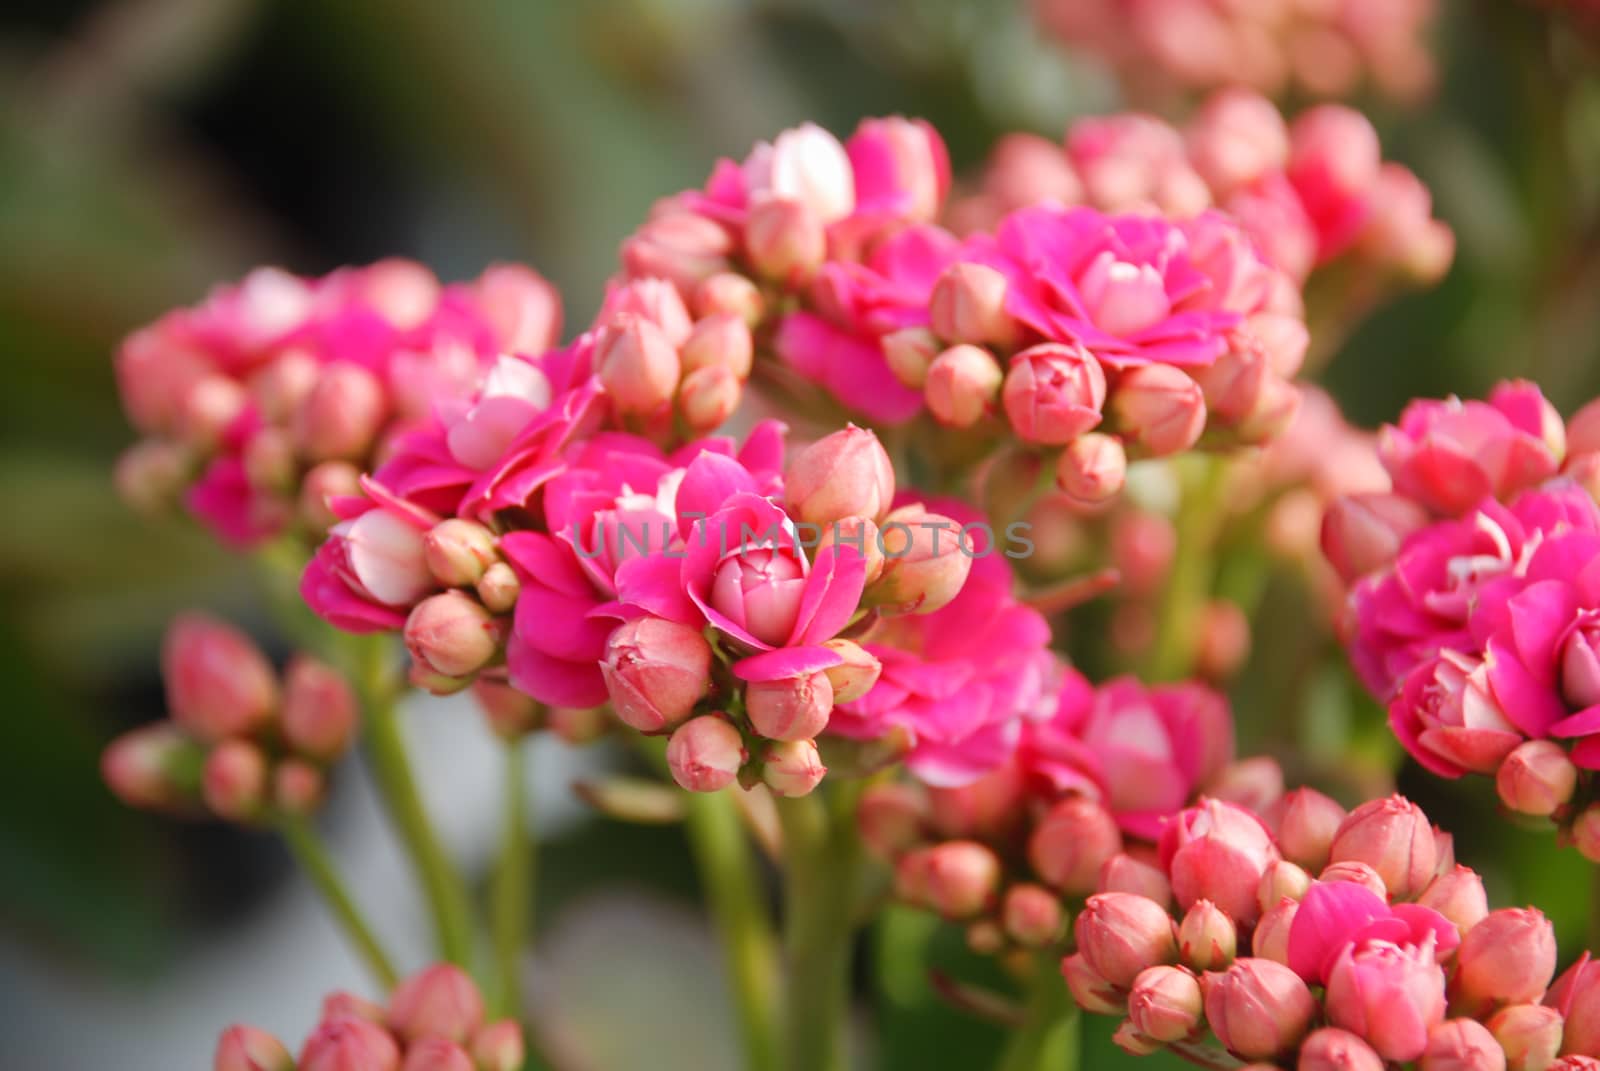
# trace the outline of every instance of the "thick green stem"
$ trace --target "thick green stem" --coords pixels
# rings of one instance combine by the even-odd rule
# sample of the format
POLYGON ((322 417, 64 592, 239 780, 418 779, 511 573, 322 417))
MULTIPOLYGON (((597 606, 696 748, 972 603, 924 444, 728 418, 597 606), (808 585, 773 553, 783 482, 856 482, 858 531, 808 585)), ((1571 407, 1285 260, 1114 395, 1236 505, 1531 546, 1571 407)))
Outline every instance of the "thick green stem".
POLYGON ((725 968, 739 1020, 745 1071, 776 1071, 779 1065, 776 1025, 776 947, 771 923, 761 896, 761 878, 731 790, 712 794, 689 793, 686 803, 686 830, 722 949, 725 968))
POLYGON ((279 820, 278 827, 292 855, 327 904, 347 938, 360 954, 371 972, 386 990, 396 985, 397 974, 387 954, 346 887, 320 837, 302 816, 284 816, 279 820))
POLYGON ((519 1019, 523 1017, 520 962, 527 942, 534 887, 536 845, 530 828, 525 756, 519 740, 505 744, 504 801, 499 861, 492 889, 492 932, 497 978, 497 1004, 503 1014, 519 1019))
POLYGON ((1167 681, 1182 678, 1192 670, 1202 612, 1211 591, 1215 570, 1215 552, 1222 507, 1221 497, 1228 469, 1224 459, 1197 455, 1177 463, 1191 466, 1182 470, 1183 496, 1177 521, 1177 545, 1158 617, 1158 630, 1147 668, 1148 680, 1167 681))
POLYGON ((785 1067, 792 1071, 840 1071, 847 1067, 846 1037, 854 911, 861 856, 852 813, 856 793, 843 786, 831 786, 837 793, 831 811, 820 791, 804 798, 777 800, 783 835, 785 914, 784 939, 786 976, 785 1067))
POLYGON ((1053 964, 1041 961, 1032 982, 1025 1024, 1011 1034, 996 1071, 1078 1071, 1081 1057, 1081 1015, 1053 964))

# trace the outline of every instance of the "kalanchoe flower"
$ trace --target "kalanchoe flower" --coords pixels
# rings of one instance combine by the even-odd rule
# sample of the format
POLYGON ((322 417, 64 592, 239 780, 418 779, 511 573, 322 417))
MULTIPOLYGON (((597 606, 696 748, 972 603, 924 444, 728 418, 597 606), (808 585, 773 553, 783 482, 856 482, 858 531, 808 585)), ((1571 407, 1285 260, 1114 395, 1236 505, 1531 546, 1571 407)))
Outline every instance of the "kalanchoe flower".
POLYGON ((1445 974, 1436 962, 1431 936, 1418 946, 1399 946, 1376 938, 1346 946, 1336 957, 1328 972, 1326 1005, 1329 1021, 1365 1038, 1375 1051, 1387 1060, 1404 1061, 1419 1058, 1426 1049, 1429 1031, 1445 1018, 1445 974))

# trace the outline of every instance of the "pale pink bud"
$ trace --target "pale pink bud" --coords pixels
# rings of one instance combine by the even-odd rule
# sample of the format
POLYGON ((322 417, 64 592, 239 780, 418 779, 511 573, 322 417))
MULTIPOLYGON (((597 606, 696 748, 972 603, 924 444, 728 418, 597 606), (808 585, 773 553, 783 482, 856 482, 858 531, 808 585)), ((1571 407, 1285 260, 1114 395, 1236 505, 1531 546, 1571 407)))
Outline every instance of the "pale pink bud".
POLYGON ((1555 973, 1557 951, 1553 927, 1541 912, 1531 909, 1502 909, 1490 913, 1465 934, 1457 954, 1458 968, 1453 981, 1452 998, 1469 1011, 1480 1012, 1498 1004, 1535 1003, 1542 998, 1555 973))
POLYGON ((249 391, 264 419, 273 424, 287 424, 317 383, 321 373, 321 365, 313 355, 300 348, 286 350, 252 375, 249 381, 249 391))
POLYGON ((1318 882, 1345 882, 1360 885, 1368 889, 1381 898, 1389 899, 1390 893, 1382 878, 1374 868, 1363 862, 1352 860, 1331 863, 1318 874, 1318 882))
POLYGON ((833 691, 834 703, 844 703, 853 701, 868 693, 879 678, 882 668, 881 661, 855 641, 844 639, 834 639, 822 645, 843 658, 843 662, 824 671, 833 691))
POLYGON ((723 272, 704 279, 694 290, 693 309, 697 317, 708 318, 725 315, 735 317, 753 331, 765 317, 765 301, 758 286, 745 276, 729 272, 723 272))
POLYGON ((292 430, 302 455, 314 462, 330 460, 358 460, 369 453, 388 413, 388 400, 382 384, 373 373, 358 365, 341 361, 325 366, 315 386, 293 415, 292 430))
POLYGON ((1336 958, 1329 973, 1324 1001, 1328 1021, 1362 1036, 1383 1059, 1402 1062, 1418 1059, 1426 1048, 1428 1031, 1445 1017, 1445 976, 1435 959, 1432 939, 1419 946, 1400 946, 1379 940, 1346 945, 1336 958))
POLYGON ((1284 858, 1308 870, 1318 871, 1327 864, 1332 842, 1346 815, 1346 810, 1336 801, 1312 788, 1299 788, 1285 795, 1276 808, 1277 844, 1284 858))
POLYGON ((1222 198, 1236 188, 1250 184, 1265 175, 1281 171, 1290 156, 1288 130, 1281 114, 1270 99, 1248 90, 1231 88, 1212 95, 1186 130, 1186 143, 1189 160, 1217 197, 1222 198))
POLYGON ((539 728, 543 720, 543 706, 535 700, 505 683, 480 677, 472 686, 473 694, 491 729, 503 740, 514 741, 539 728))
POLYGON ((1300 904, 1293 900, 1285 899, 1264 913, 1256 924, 1251 941, 1251 953, 1256 957, 1273 961, 1287 966, 1289 962, 1289 938, 1294 919, 1300 904))
POLYGON ((554 286, 531 269, 518 264, 495 264, 486 269, 472 286, 476 303, 495 327, 500 348, 506 352, 532 354, 541 353, 557 344, 560 336, 562 312, 559 294, 554 286))
POLYGON ((798 452, 787 465, 784 476, 786 499, 793 517, 818 526, 855 516, 877 519, 890 509, 895 493, 895 479, 892 462, 874 432, 851 425, 823 438, 798 452))
POLYGON ((1322 523, 1321 542, 1324 555, 1341 577, 1349 583, 1382 568, 1394 559, 1406 537, 1428 523, 1428 513, 1411 499, 1388 493, 1367 493, 1345 496, 1336 500, 1329 506, 1322 523))
POLYGON ((1087 508, 1102 506, 1120 493, 1126 480, 1127 456, 1121 440, 1114 436, 1096 432, 1090 432, 1080 436, 1066 446, 1059 459, 1056 471, 1056 485, 1073 504, 1087 508))
POLYGON ((984 189, 998 198, 1001 204, 1008 208, 1023 207, 1046 201, 1062 204, 1077 204, 1083 199, 1083 188, 1060 144, 1032 134, 1012 133, 1004 136, 994 145, 983 181, 984 189))
POLYGON ((380 1026, 361 1018, 346 1017, 324 1020, 306 1041, 296 1066, 297 1071, 399 1071, 401 1054, 393 1036, 380 1026))
POLYGON ((424 538, 425 557, 429 569, 441 585, 448 587, 469 588, 476 584, 489 566, 499 559, 494 535, 486 526, 460 518, 450 518, 433 527, 424 538))
POLYGON ((390 998, 388 1023, 398 1036, 408 1041, 433 1036, 461 1043, 471 1037, 484 1022, 484 1001, 474 982, 461 968, 451 964, 437 964, 406 978, 395 990, 390 998))
POLYGON ((856 195, 852 165, 845 148, 832 134, 814 123, 807 122, 783 132, 770 144, 762 143, 754 149, 743 166, 747 187, 754 198, 766 196, 791 199, 804 204, 822 224, 831 224, 849 216, 855 207, 856 195))
POLYGON ((630 279, 625 285, 611 289, 606 296, 598 322, 614 322, 625 316, 635 316, 653 323, 675 348, 682 347, 689 339, 693 329, 693 321, 679 291, 669 280, 657 278, 630 279))
POLYGON ((1516 747, 1501 763, 1496 772, 1496 787, 1502 801, 1508 809, 1518 813, 1536 816, 1549 816, 1570 800, 1577 784, 1578 771, 1562 746, 1550 740, 1530 740, 1516 747))
MULTIPOLYGON (((1249 656, 1251 641, 1250 619, 1237 604, 1227 600, 1217 599, 1204 604, 1198 625, 1199 635, 1194 657, 1196 673, 1212 681, 1223 681, 1233 676, 1249 656)), ((1212 785, 1211 792, 1224 798, 1233 798, 1212 785)), ((1278 790, 1282 790, 1281 768, 1278 779, 1278 790)))
POLYGON ((1034 830, 1028 841, 1028 859, 1035 872, 1049 885, 1070 895, 1082 895, 1095 890, 1102 869, 1110 859, 1122 851, 1122 837, 1114 819, 1101 803, 1082 797, 1073 796, 1056 803, 1034 830))
POLYGON ((731 313, 718 313, 706 317, 695 323, 689 336, 680 349, 680 358, 685 374, 704 368, 724 368, 742 381, 750 376, 753 360, 753 345, 750 328, 742 317, 731 313))
POLYGON ((1307 1033, 1316 1011, 1316 1003, 1304 981, 1287 967, 1273 961, 1255 958, 1238 958, 1223 975, 1208 975, 1205 990, 1206 1020, 1222 1045, 1244 1060, 1267 1060, 1293 1050, 1307 1033))
POLYGON ((108 745, 101 757, 101 774, 108 787, 125 804, 138 808, 166 811, 184 811, 194 804, 195 774, 203 760, 202 747, 171 722, 158 722, 123 733, 108 745))
POLYGON ((1295 864, 1280 860, 1270 865, 1263 874, 1257 893, 1258 906, 1264 912, 1285 899, 1299 901, 1310 887, 1312 879, 1306 871, 1295 864))
POLYGON ((1112 392, 1108 408, 1117 429, 1127 441, 1148 456, 1167 456, 1187 450, 1198 441, 1206 422, 1206 407, 1200 385, 1173 365, 1151 364, 1133 368, 1122 374, 1112 392))
POLYGON ((674 780, 686 790, 699 792, 716 792, 733 784, 748 757, 738 730, 724 718, 715 714, 692 718, 675 729, 668 742, 667 758, 674 780))
POLYGON ((326 777, 322 770, 308 762, 297 758, 286 758, 273 767, 271 795, 273 805, 286 814, 307 815, 315 811, 322 803, 326 793, 326 777))
POLYGON ((235 381, 219 375, 211 375, 197 381, 184 393, 179 413, 179 437, 187 445, 199 451, 209 451, 215 448, 228 430, 246 408, 248 400, 245 390, 235 381))
POLYGON ((791 287, 809 279, 827 257, 827 237, 823 221, 803 203, 794 200, 774 199, 757 204, 750 212, 745 227, 745 251, 750 263, 758 274, 791 287))
POLYGON ((1096 891, 1130 893, 1147 898, 1165 907, 1171 903, 1172 895, 1170 884, 1161 868, 1150 862, 1124 852, 1114 856, 1101 867, 1096 891))
POLYGON ((1098 360, 1082 346, 1047 343, 1027 349, 1013 356, 1003 384, 1002 403, 1015 434, 1026 442, 1053 445, 1067 444, 1100 423, 1106 395, 1106 380, 1098 360))
POLYGON ((1007 280, 998 270, 981 264, 962 262, 952 265, 944 271, 936 282, 928 304, 932 331, 950 343, 1009 345, 1018 333, 1018 323, 1006 310, 1007 280))
POLYGON ((1556 1057, 1561 1048, 1563 1027, 1562 1015, 1555 1008, 1529 1004, 1503 1007, 1487 1020, 1485 1024, 1505 1055, 1507 1071, 1544 1071, 1556 1057))
POLYGON ((234 1025, 223 1031, 219 1038, 213 1061, 213 1071, 294 1071, 294 1061, 287 1049, 279 1040, 267 1032, 248 1025, 234 1025))
POLYGON ((1004 929, 1007 935, 1024 947, 1043 947, 1053 944, 1061 937, 1065 919, 1065 912, 1056 894, 1041 886, 1029 883, 1020 883, 1009 887, 1003 899, 1001 912, 1004 929))
POLYGON ((1128 1001, 1128 1019, 1139 1033, 1158 1042, 1167 1043, 1179 1041, 1195 1032, 1203 1015, 1204 1003, 1200 985, 1193 974, 1181 967, 1157 965, 1143 971, 1133 980, 1128 1001))
POLYGON ((1075 1002, 1084 1010, 1092 1014, 1103 1015, 1121 1015, 1125 1010, 1125 1003, 1118 988, 1094 971, 1081 952, 1065 957, 1062 962, 1062 974, 1075 1002))
POLYGON ((623 242, 621 253, 623 266, 629 276, 635 278, 663 278, 669 280, 683 292, 691 292, 702 280, 726 270, 732 245, 727 232, 722 226, 702 216, 687 211, 672 211, 652 218, 623 242))
POLYGON ((259 649, 245 634, 205 614, 185 613, 174 620, 163 641, 162 662, 169 710, 175 722, 204 739, 214 740, 251 734, 266 725, 278 700, 278 687, 273 669, 259 649))
POLYGON ((689 717, 698 702, 708 694, 711 683, 712 648, 701 632, 690 626, 660 618, 644 617, 625 622, 612 633, 600 666, 614 710, 621 721, 640 732, 657 733, 673 728, 689 717))
POLYGON ((1483 1024, 1471 1019, 1460 1018, 1448 1020, 1433 1027, 1419 1065, 1420 1071, 1506 1071, 1507 1063, 1505 1054, 1491 1033, 1483 1024))
POLYGON ((1176 962, 1178 955, 1175 927, 1170 917, 1161 905, 1144 897, 1125 893, 1101 893, 1090 897, 1073 924, 1078 947, 1090 967, 1114 986, 1129 986, 1138 974, 1148 967, 1176 962))
POLYGON ((763 767, 762 771, 763 781, 774 794, 783 797, 795 797, 807 795, 818 786, 826 773, 826 767, 822 764, 817 746, 812 739, 776 740, 766 747, 762 755, 763 767))
POLYGON ((864 844, 880 859, 891 861, 924 838, 928 814, 926 797, 918 787, 909 784, 892 782, 872 786, 863 793, 857 811, 857 825, 864 844))
POLYGON ((994 356, 986 350, 973 345, 963 344, 943 350, 929 367, 924 388, 928 408, 940 423, 957 428, 971 427, 992 411, 999 397, 1004 375, 994 356))
POLYGON ((118 457, 114 472, 114 483, 119 498, 131 508, 146 515, 157 515, 171 508, 176 502, 186 482, 189 463, 186 453, 182 448, 165 440, 147 439, 135 444, 118 457))
POLYGON ((709 433, 724 424, 737 409, 743 394, 743 384, 731 369, 721 366, 698 368, 685 376, 679 391, 678 407, 686 426, 696 434, 709 433))
POLYGON ((1488 913, 1486 892, 1482 880, 1476 872, 1464 866, 1455 865, 1434 878, 1418 897, 1416 902, 1434 910, 1454 924, 1463 935, 1478 924, 1488 913))
POLYGON ((1431 824, 1420 808, 1398 795, 1363 803, 1349 814, 1338 830, 1329 848, 1332 862, 1353 861, 1365 862, 1376 871, 1391 895, 1398 899, 1412 899, 1431 881, 1438 865, 1438 853, 1431 824))
POLYGON ((1600 862, 1600 804, 1591 804, 1574 819, 1568 833, 1574 846, 1584 858, 1592 862, 1600 862))
POLYGON ((451 676, 436 671, 422 663, 413 661, 407 671, 408 682, 414 687, 436 696, 446 696, 456 694, 469 688, 476 680, 475 675, 451 676))
POLYGON ((387 1010, 383 1005, 350 992, 339 990, 326 995, 321 1004, 319 1021, 345 1017, 361 1018, 372 1022, 382 1024, 387 1020, 387 1010))
POLYGON ((919 391, 924 389, 931 366, 944 349, 938 337, 925 327, 909 327, 885 335, 880 341, 882 352, 893 375, 908 388, 919 391))
POLYGON ((246 478, 252 487, 268 491, 281 493, 289 491, 298 475, 298 464, 292 439, 288 432, 281 428, 266 426, 257 430, 245 445, 242 461, 246 478))
POLYGON ((472 1059, 462 1047, 453 1041, 437 1037, 425 1037, 407 1047, 402 1065, 402 1071, 476 1071, 472 1059))
POLYGON ((1201 898, 1210 900, 1240 924, 1249 925, 1258 915, 1257 893, 1267 868, 1279 858, 1273 839, 1257 817, 1236 805, 1208 799, 1174 816, 1163 831, 1159 847, 1179 906, 1188 907, 1201 898))
POLYGON ((1266 813, 1282 797, 1284 790, 1284 775, 1280 764, 1270 756, 1254 756, 1229 762, 1204 782, 1205 793, 1212 798, 1235 804, 1259 816, 1266 813))
POLYGON ((513 610, 521 591, 521 582, 508 562, 498 561, 489 565, 474 587, 479 599, 491 614, 509 613, 513 610))
POLYGON ((972 917, 992 907, 1000 882, 1000 863, 991 848, 973 841, 945 841, 926 850, 925 893, 929 907, 948 919, 963 919, 972 917))
POLYGON ((814 738, 826 728, 834 703, 832 688, 826 673, 818 672, 805 676, 747 683, 745 692, 746 710, 752 726, 761 736, 777 740, 806 740, 814 738))
POLYGON ((1301 1046, 1296 1071, 1384 1071, 1384 1060, 1361 1038, 1348 1031, 1334 1027, 1325 1027, 1311 1033, 1301 1046))
POLYGON ((487 1024, 474 1035, 470 1046, 472 1057, 479 1071, 520 1071, 525 1061, 525 1045, 521 1025, 514 1020, 506 1019, 487 1024))
POLYGON ((1600 453, 1600 397, 1584 405, 1566 422, 1565 436, 1568 450, 1571 455, 1600 453))
POLYGON ((1232 919, 1208 900, 1199 900, 1192 905, 1179 924, 1178 935, 1179 951, 1182 962, 1197 971, 1213 971, 1225 969, 1235 958, 1237 951, 1237 930, 1232 919))
POLYGON ((876 523, 864 517, 848 517, 823 526, 822 536, 817 545, 817 553, 830 547, 849 547, 863 557, 865 564, 865 583, 870 586, 881 578, 885 564, 884 547, 880 540, 880 532, 876 523))
POLYGON ((490 662, 498 651, 501 638, 501 629, 489 612, 476 600, 460 592, 449 591, 423 599, 411 612, 404 627, 404 641, 415 661, 437 673, 453 677, 469 676, 490 662))
POLYGON ((348 462, 331 461, 319 464, 310 469, 301 482, 298 511, 306 526, 314 533, 323 533, 341 519, 330 509, 329 502, 332 498, 360 496, 359 471, 348 462))
POLYGON ((640 317, 623 315, 602 329, 596 341, 595 354, 596 371, 612 403, 624 414, 650 414, 669 403, 677 389, 682 367, 677 351, 658 325, 640 317))
POLYGON ((880 528, 879 541, 885 559, 881 578, 869 587, 863 601, 887 613, 930 613, 949 604, 959 594, 971 570, 974 552, 969 537, 963 535, 960 525, 947 517, 923 511, 920 507, 909 507, 890 513, 880 528))
POLYGON ((438 301, 441 288, 437 277, 421 264, 401 258, 388 258, 359 270, 360 294, 368 306, 394 327, 405 330, 420 326, 431 316, 438 301))
POLYGON ((360 720, 359 704, 353 689, 339 672, 326 664, 303 655, 297 655, 286 667, 283 702, 280 717, 283 736, 291 748, 320 761, 328 761, 343 753, 353 739, 360 720))

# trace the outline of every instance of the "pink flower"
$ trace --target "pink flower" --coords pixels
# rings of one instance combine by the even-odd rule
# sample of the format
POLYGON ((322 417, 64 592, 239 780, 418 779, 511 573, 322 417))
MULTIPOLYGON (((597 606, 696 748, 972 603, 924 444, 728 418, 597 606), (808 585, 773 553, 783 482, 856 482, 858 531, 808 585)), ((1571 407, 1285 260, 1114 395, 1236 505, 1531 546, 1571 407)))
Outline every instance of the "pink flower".
POLYGON ((1385 426, 1380 434, 1379 455, 1394 481, 1396 491, 1443 515, 1461 515, 1487 497, 1506 498, 1555 474, 1561 459, 1561 421, 1533 384, 1513 380, 1496 386, 1486 402, 1454 399, 1413 401, 1405 410, 1398 425, 1385 426))
POLYGON ((1441 959, 1456 949, 1461 939, 1455 926, 1433 909, 1417 904, 1388 904, 1383 898, 1361 885, 1346 881, 1315 881, 1299 902, 1288 936, 1288 964, 1311 985, 1326 982, 1341 951, 1354 944, 1369 941, 1383 941, 1399 947, 1419 947, 1425 944, 1441 959))
POLYGON ((1237 805, 1209 799, 1174 816, 1161 832, 1159 848, 1162 865, 1167 871, 1178 904, 1185 909, 1201 899, 1212 902, 1242 926, 1254 922, 1259 913, 1256 892, 1268 868, 1280 858, 1272 836, 1260 819, 1237 805))
POLYGON ((926 121, 893 117, 863 120, 846 144, 854 178, 856 211, 863 214, 881 214, 894 218, 926 222, 935 219, 950 186, 950 164, 943 140, 926 121))
POLYGON ((1426 1048, 1429 1030, 1445 1018, 1445 973, 1437 963, 1431 935, 1415 946, 1403 946, 1374 938, 1346 945, 1337 955, 1328 973, 1325 1007, 1330 1022, 1364 1038, 1383 1059, 1401 1062, 1417 1059, 1426 1048))
POLYGON ((272 666, 250 638, 238 630, 205 614, 187 613, 175 619, 165 635, 162 648, 162 667, 169 712, 176 723, 198 736, 211 740, 253 734, 269 721, 279 701, 279 685, 272 666))
POLYGON ((1525 739, 1498 704, 1489 683, 1489 664, 1478 658, 1446 648, 1408 673, 1390 705, 1390 723, 1401 743, 1428 769, 1443 776, 1455 777, 1467 772, 1493 774, 1503 759, 1525 739))

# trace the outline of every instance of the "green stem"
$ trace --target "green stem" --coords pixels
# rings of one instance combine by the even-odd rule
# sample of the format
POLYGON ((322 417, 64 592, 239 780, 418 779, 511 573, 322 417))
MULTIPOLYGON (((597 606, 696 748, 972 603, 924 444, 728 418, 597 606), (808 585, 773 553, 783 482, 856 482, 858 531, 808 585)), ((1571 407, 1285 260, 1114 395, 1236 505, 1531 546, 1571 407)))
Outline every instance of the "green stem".
POLYGON ((842 1071, 848 1064, 845 1051, 854 909, 860 857, 853 816, 855 793, 846 786, 831 786, 837 794, 831 812, 819 792, 801 798, 776 800, 784 837, 786 1013, 784 1054, 788 1071, 842 1071))
POLYGON ((388 956, 343 882, 324 843, 304 817, 285 815, 277 824, 291 853, 329 907, 348 939, 364 959, 368 968, 386 990, 394 987, 398 976, 388 956))
POLYGON ((1053 965, 1042 960, 1037 964, 1028 1003, 1025 1024, 1011 1034, 996 1071, 1077 1071, 1081 1058, 1081 1015, 1053 965))
POLYGON ((1177 521, 1177 546, 1160 607, 1157 636, 1150 655, 1147 676, 1150 681, 1169 681, 1184 677, 1192 668, 1201 613, 1210 594, 1215 571, 1214 554, 1221 517, 1221 494, 1224 489, 1228 467, 1224 459, 1196 455, 1178 463, 1193 466, 1183 470, 1183 496, 1177 521))
POLYGON ((779 1065, 776 1026, 776 947, 771 925, 760 895, 761 877, 730 790, 711 794, 689 793, 686 803, 686 831, 693 849, 697 869, 721 943, 724 962, 739 1018, 745 1071, 776 1071, 779 1065))
POLYGON ((521 956, 527 941, 532 903, 536 846, 529 826, 528 811, 529 803, 524 753, 519 740, 505 744, 504 800, 499 863, 494 880, 491 911, 494 951, 499 986, 497 1002, 502 1013, 521 1020, 524 1012, 521 985, 521 956))

